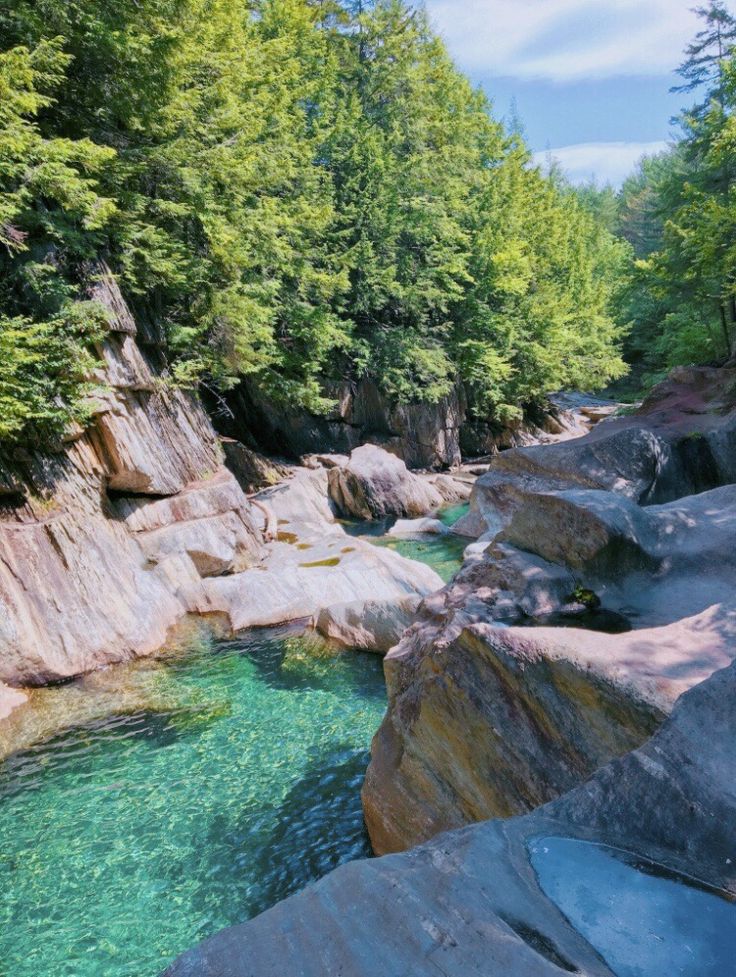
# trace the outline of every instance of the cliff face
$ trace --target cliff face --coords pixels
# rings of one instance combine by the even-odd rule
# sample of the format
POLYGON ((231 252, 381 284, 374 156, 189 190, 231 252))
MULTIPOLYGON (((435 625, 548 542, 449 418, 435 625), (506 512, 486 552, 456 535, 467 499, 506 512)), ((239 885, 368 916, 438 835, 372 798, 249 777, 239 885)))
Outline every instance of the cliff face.
POLYGON ((59 679, 114 661, 152 652, 165 641, 168 631, 188 610, 180 589, 206 577, 243 568, 257 559, 263 546, 243 491, 223 465, 221 447, 202 407, 193 395, 166 389, 156 369, 157 351, 150 333, 140 334, 113 278, 104 268, 93 289, 93 297, 110 311, 110 331, 103 344, 99 378, 105 389, 96 402, 94 421, 89 430, 72 432, 64 449, 52 455, 17 450, 0 458, 0 680, 13 684, 33 684, 59 679))
POLYGON ((335 408, 326 417, 319 417, 302 410, 287 410, 274 404, 244 381, 229 399, 233 418, 224 422, 223 432, 244 441, 254 440, 265 450, 295 458, 314 453, 348 453, 365 442, 377 443, 402 459, 409 468, 430 469, 450 468, 461 464, 460 431, 466 415, 466 403, 459 387, 436 404, 393 405, 371 381, 364 380, 357 384, 346 382, 333 385, 327 394, 335 400, 335 408))

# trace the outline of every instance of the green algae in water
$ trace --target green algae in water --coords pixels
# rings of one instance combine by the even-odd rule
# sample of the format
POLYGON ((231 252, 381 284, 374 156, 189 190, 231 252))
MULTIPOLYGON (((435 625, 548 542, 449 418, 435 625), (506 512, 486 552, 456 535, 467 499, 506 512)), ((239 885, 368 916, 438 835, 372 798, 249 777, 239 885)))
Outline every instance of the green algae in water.
MULTIPOLYGON (((94 716, 87 702, 83 722, 9 758, 0 768, 0 974, 16 977, 156 977, 178 953, 220 929, 253 916, 344 861, 370 855, 358 795, 368 760, 368 747, 386 706, 380 658, 352 653, 336 656, 305 638, 267 633, 218 644, 185 657, 124 667, 119 671, 126 688, 120 703, 142 702, 151 683, 156 686, 150 707, 94 716), (135 696, 130 691, 139 676, 142 682, 135 696)), ((68 697, 74 704, 65 715, 72 721, 79 696, 75 684, 43 692, 45 697, 68 697)), ((104 704, 113 702, 115 668, 107 671, 104 704)))

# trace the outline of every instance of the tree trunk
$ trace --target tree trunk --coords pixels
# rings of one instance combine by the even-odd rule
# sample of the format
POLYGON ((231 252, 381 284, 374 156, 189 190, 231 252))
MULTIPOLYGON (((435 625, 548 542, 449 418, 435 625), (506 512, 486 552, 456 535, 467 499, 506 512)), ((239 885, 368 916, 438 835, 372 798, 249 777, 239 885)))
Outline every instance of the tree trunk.
POLYGON ((725 304, 721 301, 719 308, 725 344, 727 352, 727 356, 732 356, 734 352, 732 348, 731 337, 729 329, 725 304))

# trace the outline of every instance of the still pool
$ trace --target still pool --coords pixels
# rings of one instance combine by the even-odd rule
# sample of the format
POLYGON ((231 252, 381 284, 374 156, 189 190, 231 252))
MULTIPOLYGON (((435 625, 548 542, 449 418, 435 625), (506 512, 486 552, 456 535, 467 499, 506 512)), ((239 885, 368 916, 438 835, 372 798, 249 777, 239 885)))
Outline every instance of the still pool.
POLYGON ((47 733, 37 743, 11 755, 0 768, 0 976, 5 977, 155 977, 177 954, 219 929, 253 916, 346 860, 370 855, 359 798, 371 740, 386 707, 380 657, 350 653, 335 655, 310 638, 271 632, 217 644, 201 638, 195 650, 111 669, 66 686, 40 691, 15 733, 32 743, 34 722, 47 733))
MULTIPOLYGON (((376 545, 385 546, 410 559, 425 563, 432 567, 445 582, 449 582, 462 566, 464 550, 472 540, 452 534, 441 535, 425 534, 405 538, 389 536, 388 532, 396 521, 395 516, 370 522, 358 521, 344 523, 347 532, 353 535, 367 538, 376 545)), ((455 505, 445 507, 437 513, 437 518, 449 527, 470 511, 467 502, 455 505)))
POLYGON ((569 838, 551 837, 536 840, 531 847, 531 859, 542 889, 581 934, 602 956, 616 977, 734 977, 736 973, 736 906, 722 895, 691 880, 676 876, 654 863, 643 861, 626 852, 569 838))

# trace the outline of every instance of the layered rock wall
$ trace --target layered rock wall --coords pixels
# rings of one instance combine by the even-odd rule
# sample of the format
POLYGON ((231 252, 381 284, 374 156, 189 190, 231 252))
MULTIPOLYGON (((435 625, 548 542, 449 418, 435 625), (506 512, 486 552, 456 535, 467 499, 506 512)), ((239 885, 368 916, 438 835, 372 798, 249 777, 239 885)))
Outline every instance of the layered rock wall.
POLYGON ((265 450, 293 458, 311 454, 328 452, 346 454, 365 442, 374 442, 403 459, 409 468, 432 469, 452 468, 460 464, 460 430, 466 415, 465 399, 459 387, 436 404, 392 405, 371 381, 365 380, 357 384, 348 383, 334 384, 326 391, 336 404, 330 413, 321 417, 297 410, 287 410, 274 404, 260 392, 244 382, 230 398, 232 417, 222 419, 223 431, 242 441, 253 440, 265 450))
POLYGON ((90 291, 109 313, 109 332, 100 348, 99 391, 94 403, 94 421, 86 431, 71 431, 68 442, 52 454, 17 449, 0 459, 0 480, 5 487, 0 498, 0 681, 24 685, 64 678, 110 662, 155 651, 188 609, 178 597, 182 579, 195 580, 240 569, 260 558, 261 536, 240 486, 223 465, 223 452, 205 412, 195 396, 168 388, 151 362, 156 358, 136 336, 136 324, 111 274, 100 267, 90 291))

